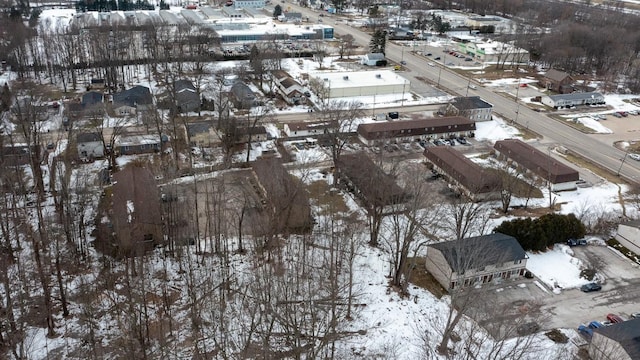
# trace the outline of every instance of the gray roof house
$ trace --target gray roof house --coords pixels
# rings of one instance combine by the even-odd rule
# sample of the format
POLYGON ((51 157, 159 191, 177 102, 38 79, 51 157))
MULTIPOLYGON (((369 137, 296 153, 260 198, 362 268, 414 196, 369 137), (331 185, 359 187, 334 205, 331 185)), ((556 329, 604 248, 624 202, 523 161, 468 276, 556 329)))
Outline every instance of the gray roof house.
POLYGON ((588 105, 600 105, 605 104, 605 98, 601 93, 595 92, 585 92, 581 93, 576 93, 553 95, 543 96, 540 101, 545 105, 555 109, 562 108, 568 108, 573 106, 588 105))
POLYGON ((455 97, 451 103, 446 104, 440 108, 439 112, 447 116, 462 116, 474 121, 490 121, 492 118, 492 111, 493 105, 483 100, 478 96, 472 96, 470 97, 455 97))
POLYGON ((255 93, 252 91, 248 85, 242 82, 237 82, 231 87, 232 100, 236 108, 241 109, 249 109, 256 105, 257 102, 255 93))
POLYGON ((519 277, 525 274, 527 255, 516 239, 511 236, 500 233, 495 233, 486 235, 432 244, 427 247, 426 268, 443 287, 450 290, 462 287, 493 282, 497 282, 507 279, 519 277))
POLYGON ((83 107, 87 107, 97 105, 102 103, 103 101, 104 96, 102 93, 95 91, 90 91, 82 95, 82 98, 81 103, 83 107))
POLYGON ((543 79, 543 86, 548 89, 560 93, 568 93, 573 91, 571 84, 574 82, 570 75, 565 72, 554 69, 550 69, 544 74, 543 79))
POLYGON ((174 83, 174 87, 176 100, 177 111, 181 113, 187 112, 198 111, 200 107, 201 103, 200 98, 196 89, 192 82, 188 80, 179 80, 174 83))
POLYGON ((153 99, 149 88, 144 86, 137 85, 127 90, 114 94, 112 99, 113 107, 118 115, 127 115, 122 111, 117 110, 126 108, 128 114, 135 114, 136 111, 143 111, 148 109, 153 103, 153 99))
POLYGON ((640 359, 640 319, 631 319, 626 321, 599 328, 594 330, 592 339, 589 348, 589 353, 590 359, 597 360, 627 360, 640 359))

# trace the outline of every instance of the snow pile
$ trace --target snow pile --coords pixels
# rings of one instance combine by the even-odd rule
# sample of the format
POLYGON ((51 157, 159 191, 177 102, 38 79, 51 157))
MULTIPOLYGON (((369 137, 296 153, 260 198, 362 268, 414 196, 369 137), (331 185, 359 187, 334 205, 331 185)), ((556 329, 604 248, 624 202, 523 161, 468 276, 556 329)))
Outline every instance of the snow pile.
POLYGON ((526 253, 529 257, 526 268, 534 274, 543 282, 555 291, 563 289, 576 288, 589 282, 589 281, 579 276, 582 268, 582 262, 578 259, 572 256, 573 252, 567 245, 561 244, 556 244, 553 249, 543 253, 526 253))
POLYGON ((614 132, 613 131, 604 126, 599 122, 593 118, 591 117, 581 117, 574 119, 576 122, 581 124, 593 130, 598 133, 606 134, 610 134, 614 132))

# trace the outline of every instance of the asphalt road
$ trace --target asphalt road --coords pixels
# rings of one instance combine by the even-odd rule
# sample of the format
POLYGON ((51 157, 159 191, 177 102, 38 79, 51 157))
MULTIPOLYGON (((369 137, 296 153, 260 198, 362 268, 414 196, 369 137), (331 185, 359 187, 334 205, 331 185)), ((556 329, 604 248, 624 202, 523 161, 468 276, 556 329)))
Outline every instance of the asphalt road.
MULTIPOLYGON (((416 78, 427 79, 450 93, 461 96, 476 94, 494 106, 494 112, 504 118, 515 122, 541 135, 550 146, 560 145, 588 159, 594 163, 631 182, 640 184, 640 169, 636 163, 623 160, 627 154, 609 144, 595 141, 586 134, 530 109, 523 104, 518 105, 514 99, 503 96, 483 87, 478 87, 472 91, 467 90, 470 80, 443 66, 442 62, 437 62, 434 67, 427 64, 433 60, 411 53, 408 48, 399 46, 391 42, 387 42, 386 49, 386 55, 389 60, 396 62, 406 61, 405 67, 410 70, 402 75, 411 81, 412 91, 419 93, 427 91, 430 85, 416 78)), ((371 37, 366 33, 343 22, 335 22, 339 17, 333 15, 324 17, 324 21, 334 27, 336 34, 351 34, 360 46, 367 47, 371 37)), ((286 2, 289 6, 314 20, 318 18, 318 12, 286 2)))

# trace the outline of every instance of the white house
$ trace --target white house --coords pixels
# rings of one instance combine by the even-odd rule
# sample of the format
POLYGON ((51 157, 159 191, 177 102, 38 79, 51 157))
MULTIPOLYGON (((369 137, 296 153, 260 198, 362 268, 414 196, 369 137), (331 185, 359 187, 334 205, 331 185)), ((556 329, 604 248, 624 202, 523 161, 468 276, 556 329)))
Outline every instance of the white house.
POLYGON ((606 103, 604 97, 601 93, 595 92, 586 92, 582 93, 574 93, 553 95, 543 96, 540 101, 545 105, 555 109, 562 108, 568 108, 573 106, 588 105, 601 105, 606 103))
POLYGON ((298 122, 286 123, 284 126, 284 130, 285 134, 289 137, 302 137, 317 136, 325 133, 329 129, 336 127, 336 123, 329 121, 322 121, 318 122, 298 122))
POLYGON ((97 133, 79 133, 76 138, 77 149, 79 157, 84 159, 91 158, 99 158, 104 157, 104 145, 103 140, 101 135, 97 133))
POLYGON ((640 221, 636 220, 624 222, 618 225, 618 229, 615 238, 619 243, 628 249, 636 254, 640 255, 640 221))
POLYGON ((386 65, 386 61, 385 56, 383 53, 369 53, 365 55, 364 55, 361 60, 361 64, 369 66, 376 66, 380 65, 382 66, 386 65))

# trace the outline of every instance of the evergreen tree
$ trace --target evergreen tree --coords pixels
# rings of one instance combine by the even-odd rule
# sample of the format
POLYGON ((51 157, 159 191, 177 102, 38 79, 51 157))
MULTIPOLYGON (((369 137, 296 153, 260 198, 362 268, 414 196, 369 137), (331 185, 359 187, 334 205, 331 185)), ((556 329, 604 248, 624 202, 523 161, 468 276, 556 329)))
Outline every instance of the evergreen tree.
POLYGON ((375 53, 385 53, 386 43, 386 32, 383 30, 376 30, 372 36, 369 47, 370 48, 370 52, 375 53))
POLYGON ((278 16, 282 15, 282 8, 279 4, 274 7, 273 16, 273 18, 277 18, 278 16))

